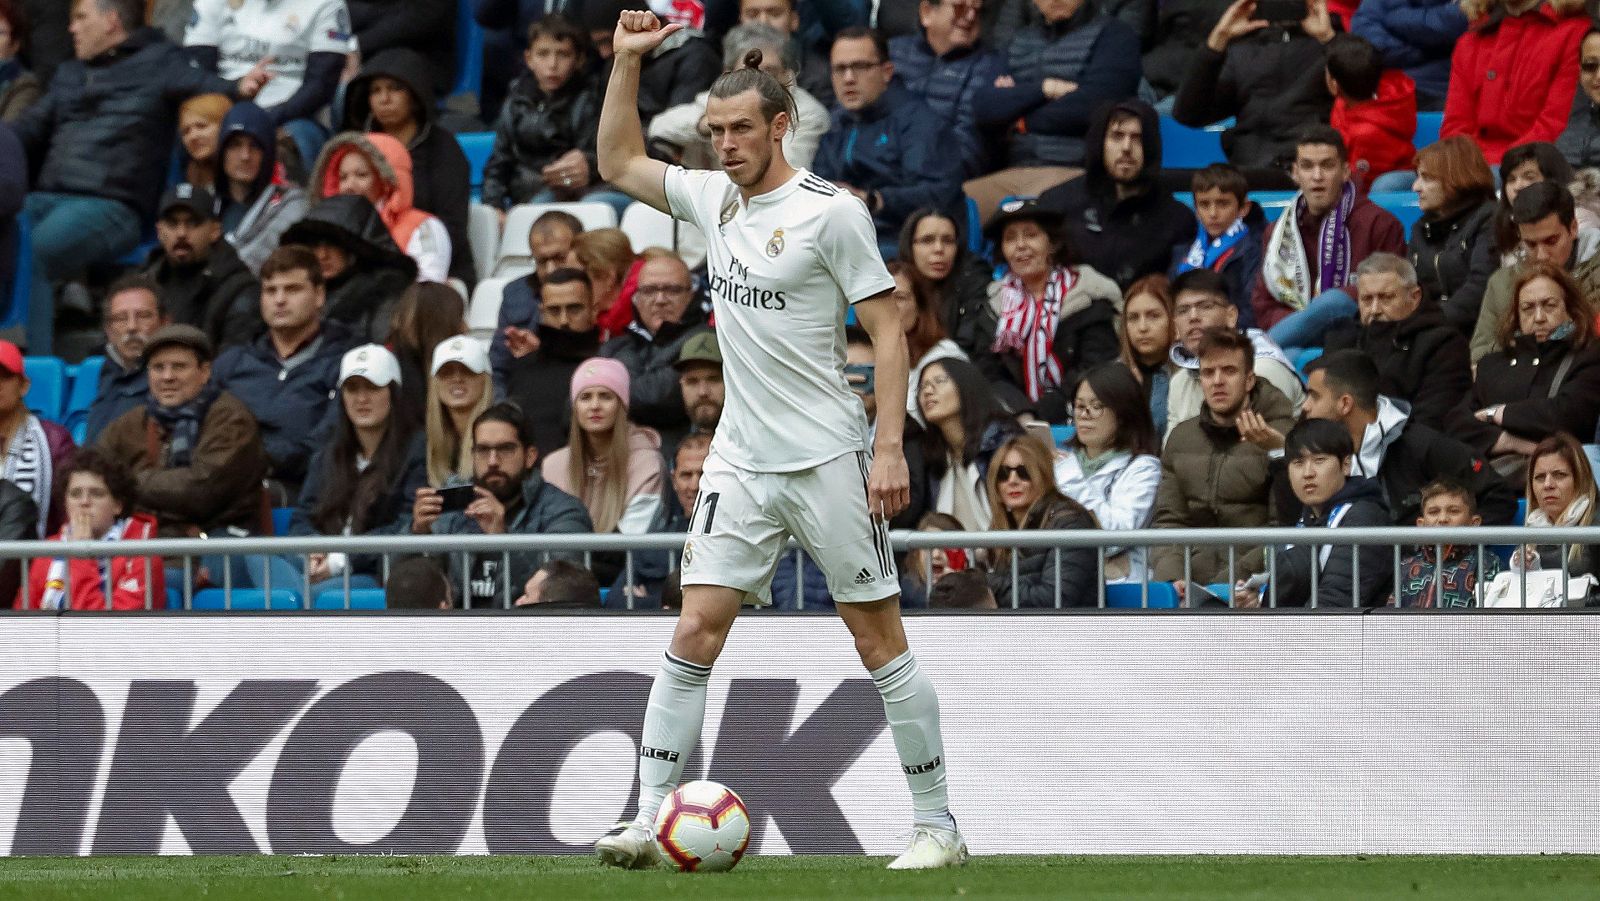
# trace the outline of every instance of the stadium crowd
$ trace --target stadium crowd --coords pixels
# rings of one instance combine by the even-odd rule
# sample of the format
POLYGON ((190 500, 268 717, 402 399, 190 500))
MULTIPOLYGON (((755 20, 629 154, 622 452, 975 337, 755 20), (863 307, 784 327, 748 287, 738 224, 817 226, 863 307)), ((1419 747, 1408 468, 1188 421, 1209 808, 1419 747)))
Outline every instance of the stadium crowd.
MULTIPOLYGON (((0 0, 0 286, 17 281, 14 341, 0 343, 0 538, 127 541, 159 536, 687 532, 724 395, 708 278, 691 246, 636 246, 621 228, 589 228, 566 204, 519 219, 524 205, 598 203, 622 216, 631 200, 599 180, 595 138, 617 13, 647 7, 684 27, 644 61, 639 103, 652 155, 693 168, 718 166, 702 111, 711 81, 754 49, 794 95, 787 159, 861 198, 890 267, 911 357, 906 443, 913 502, 891 526, 932 531, 1512 524, 1591 525, 1598 492, 1584 444, 1600 440, 1600 132, 1600 25, 1572 0, 555 0, 0 0), (103 329, 104 363, 78 435, 28 410, 25 356, 51 354, 58 331, 88 320, 103 329), (529 253, 498 294, 493 331, 469 332, 467 297, 494 263, 474 259, 473 202, 529 253), (1227 160, 1192 169, 1163 166, 1163 125, 1217 126, 1227 160), (456 95, 458 1, 484 31, 480 92, 456 95), (489 130, 493 147, 475 167, 455 135, 489 130), (1417 148, 1418 113, 1443 113, 1439 139, 1417 148), (1409 230, 1381 200, 1396 191, 1421 213, 1409 230), (1295 192, 1275 222, 1253 191, 1295 192)), ((499 606, 508 580, 522 605, 662 607, 677 593, 672 554, 593 554, 586 565, 521 553, 384 560, 332 553, 201 560, 195 584, 388 588, 390 606, 499 606)), ((1236 605, 1264 602, 1265 548, 1117 548, 1112 533, 1103 564, 1093 550, 933 550, 901 561, 907 607, 1094 606, 1100 583, 1167 582, 1192 606, 1196 587, 1237 582, 1236 605)), ((1387 547, 1330 555, 1302 545, 1277 548, 1272 590, 1278 605, 1332 605, 1469 606, 1502 563, 1469 547, 1407 548, 1396 585, 1387 547)), ((100 563, 45 556, 0 574, 0 595, 25 608, 142 608, 177 576, 131 551, 100 563)), ((1600 547, 1528 546, 1503 565, 1600 574, 1600 547)), ((772 590, 780 609, 831 604, 819 570, 780 565, 772 590)), ((876 420, 871 341, 849 326, 847 380, 876 420)))

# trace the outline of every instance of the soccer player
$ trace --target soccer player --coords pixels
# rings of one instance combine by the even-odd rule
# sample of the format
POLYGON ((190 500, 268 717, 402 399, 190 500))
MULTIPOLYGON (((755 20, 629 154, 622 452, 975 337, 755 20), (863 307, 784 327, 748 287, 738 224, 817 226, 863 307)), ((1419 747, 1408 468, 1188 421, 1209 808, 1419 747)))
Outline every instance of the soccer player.
POLYGON ((898 754, 912 794, 915 822, 910 847, 890 868, 918 869, 960 865, 968 853, 949 809, 936 691, 909 650, 898 607, 898 581, 885 523, 909 502, 909 478, 901 444, 908 362, 890 277, 878 252, 873 223, 863 201, 785 160, 781 143, 795 116, 784 85, 760 69, 760 51, 748 53, 742 67, 720 76, 708 94, 706 118, 722 171, 688 171, 647 157, 637 106, 640 60, 676 30, 647 11, 624 11, 614 34, 615 55, 598 134, 600 174, 607 182, 650 206, 697 225, 704 234, 726 389, 725 407, 704 470, 682 559, 683 606, 672 641, 649 695, 639 764, 640 800, 636 819, 609 832, 596 846, 602 862, 621 867, 646 867, 657 862, 652 823, 663 799, 680 781, 685 760, 699 740, 710 673, 744 598, 764 595, 788 535, 792 534, 825 572, 830 592, 881 695, 898 754), (879 419, 872 455, 866 453, 865 411, 844 377, 844 304, 850 303, 874 342, 879 419))

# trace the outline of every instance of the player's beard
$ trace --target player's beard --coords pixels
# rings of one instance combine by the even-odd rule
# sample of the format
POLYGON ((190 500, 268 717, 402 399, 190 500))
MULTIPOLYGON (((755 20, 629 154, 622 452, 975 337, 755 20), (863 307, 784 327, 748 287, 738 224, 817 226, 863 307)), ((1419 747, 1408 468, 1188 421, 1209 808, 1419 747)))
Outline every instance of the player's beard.
POLYGON ((750 187, 762 183, 771 167, 773 159, 773 152, 769 146, 761 157, 757 158, 753 155, 747 158, 747 177, 735 180, 735 184, 741 187, 750 187))

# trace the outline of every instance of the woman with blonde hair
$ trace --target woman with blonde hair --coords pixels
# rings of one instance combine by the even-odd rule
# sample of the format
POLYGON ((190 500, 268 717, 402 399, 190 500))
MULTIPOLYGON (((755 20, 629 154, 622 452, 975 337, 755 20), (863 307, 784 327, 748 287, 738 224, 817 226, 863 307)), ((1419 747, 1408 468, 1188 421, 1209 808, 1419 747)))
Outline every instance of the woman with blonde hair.
POLYGON ((627 235, 619 229, 608 228, 582 232, 573 238, 573 252, 590 279, 597 323, 601 329, 603 342, 625 330, 633 317, 632 299, 637 288, 638 272, 642 265, 641 258, 635 252, 627 235))
POLYGON ((1180 369, 1170 356, 1176 340, 1175 321, 1170 282, 1165 275, 1153 274, 1134 281, 1125 294, 1122 328, 1119 333, 1119 358, 1140 384, 1149 407, 1157 436, 1167 433, 1168 393, 1171 378, 1180 369))
POLYGON ((473 478, 471 427, 476 417, 491 405, 492 395, 489 359, 481 341, 465 335, 458 335, 443 342, 434 350, 427 390, 425 422, 426 432, 426 466, 429 485, 435 488, 468 482, 473 478))
POLYGON ((191 97, 179 106, 178 131, 183 181, 211 191, 214 187, 216 167, 215 159, 220 145, 221 122, 232 107, 232 101, 224 94, 210 93, 191 97))
MULTIPOLYGON (((1081 504, 1059 491, 1053 471, 1054 453, 1038 439, 1027 434, 1009 439, 998 448, 988 472, 988 493, 994 530, 1053 530, 1099 528, 1094 515, 1081 504)), ((1096 606, 1099 595, 1095 588, 1098 571, 1095 549, 1087 548, 1031 548, 1018 551, 1004 547, 990 552, 990 585, 999 607, 1055 607, 1058 592, 1061 607, 1096 606), (1016 593, 1013 597, 1013 573, 1016 578, 1016 593)))

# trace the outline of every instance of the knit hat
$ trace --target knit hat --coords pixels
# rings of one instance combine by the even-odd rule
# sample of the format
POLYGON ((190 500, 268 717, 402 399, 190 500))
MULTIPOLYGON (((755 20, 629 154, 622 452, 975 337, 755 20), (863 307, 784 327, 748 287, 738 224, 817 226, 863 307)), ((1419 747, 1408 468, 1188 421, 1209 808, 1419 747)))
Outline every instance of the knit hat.
POLYGON ((605 388, 613 392, 621 401, 625 407, 629 402, 630 376, 625 366, 615 359, 596 357, 587 360, 580 364, 572 376, 570 391, 570 398, 573 404, 584 390, 595 387, 605 388))

